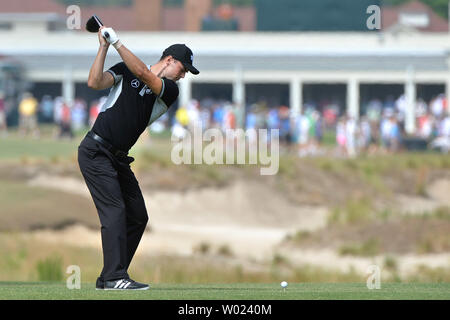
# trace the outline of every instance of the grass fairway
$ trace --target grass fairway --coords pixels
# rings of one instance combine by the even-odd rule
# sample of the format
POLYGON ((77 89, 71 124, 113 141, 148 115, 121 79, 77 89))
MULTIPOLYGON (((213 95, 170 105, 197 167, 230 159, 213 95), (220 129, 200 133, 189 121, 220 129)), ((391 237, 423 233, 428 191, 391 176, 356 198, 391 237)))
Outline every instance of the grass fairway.
POLYGON ((0 145, 2 149, 0 156, 0 160, 12 160, 23 159, 24 157, 35 158, 50 160, 56 157, 68 157, 76 155, 78 146, 81 140, 81 136, 71 140, 57 140, 47 137, 39 139, 34 139, 29 137, 23 138, 11 134, 8 138, 0 140, 0 145))
POLYGON ((450 300, 450 283, 436 283, 432 284, 418 283, 390 283, 382 284, 381 289, 368 290, 365 283, 314 283, 290 284, 284 292, 278 283, 266 284, 248 284, 244 283, 234 284, 152 284, 150 290, 125 292, 121 291, 106 291, 96 290, 93 283, 83 283, 80 289, 68 290, 65 283, 23 282, 0 282, 0 299, 5 300, 118 300, 247 300, 389 300, 450 300))

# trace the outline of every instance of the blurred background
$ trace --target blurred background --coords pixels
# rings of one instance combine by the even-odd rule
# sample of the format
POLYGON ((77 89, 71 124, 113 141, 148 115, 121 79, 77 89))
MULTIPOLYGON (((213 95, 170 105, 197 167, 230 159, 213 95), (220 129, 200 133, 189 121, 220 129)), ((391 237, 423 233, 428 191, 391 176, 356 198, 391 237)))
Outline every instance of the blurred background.
MULTIPOLYGON (((365 282, 369 265, 380 266, 382 281, 409 282, 450 282, 450 122, 450 50, 449 2, 445 0, 299 0, 107 0, 85 1, 59 0, 17 0, 0 2, 0 271, 1 281, 64 281, 67 265, 80 265, 83 282, 94 282, 102 267, 100 226, 96 210, 77 166, 77 147, 94 122, 110 90, 96 91, 87 87, 87 77, 98 48, 97 35, 86 32, 83 25, 95 13, 105 25, 114 27, 121 41, 148 65, 157 62, 163 50, 173 43, 185 43, 194 51, 194 64, 202 72, 197 76, 188 75, 179 82, 180 96, 168 113, 146 130, 130 153, 136 160, 132 165, 145 196, 150 222, 129 273, 139 281, 200 283, 213 282, 365 282), (184 137, 200 121, 202 129, 280 129, 280 159, 278 175, 260 176, 260 165, 174 165, 171 160, 171 134, 184 137)), ((105 64, 105 70, 121 60, 118 54, 110 49, 105 64)))

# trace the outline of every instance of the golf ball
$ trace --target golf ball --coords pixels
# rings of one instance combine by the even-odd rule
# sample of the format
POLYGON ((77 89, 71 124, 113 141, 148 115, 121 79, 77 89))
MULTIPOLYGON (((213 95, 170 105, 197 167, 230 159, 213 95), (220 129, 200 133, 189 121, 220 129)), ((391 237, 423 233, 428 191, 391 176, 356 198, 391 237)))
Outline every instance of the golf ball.
POLYGON ((281 287, 284 288, 285 288, 289 285, 288 284, 286 281, 282 281, 281 283, 281 287))

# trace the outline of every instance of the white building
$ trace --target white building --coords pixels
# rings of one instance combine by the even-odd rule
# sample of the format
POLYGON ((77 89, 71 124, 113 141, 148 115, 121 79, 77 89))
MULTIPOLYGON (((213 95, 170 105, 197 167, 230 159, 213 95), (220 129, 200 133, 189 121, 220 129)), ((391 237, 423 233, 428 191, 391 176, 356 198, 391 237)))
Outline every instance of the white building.
MULTIPOLYGON (((198 76, 189 75, 181 82, 179 103, 183 105, 192 97, 192 86, 199 83, 227 83, 231 85, 232 99, 242 107, 246 101, 246 84, 285 83, 289 89, 289 107, 296 112, 301 110, 303 103, 303 86, 309 84, 345 84, 346 108, 348 114, 358 118, 360 111, 360 85, 373 84, 402 84, 407 95, 409 115, 413 113, 416 97, 416 85, 436 84, 443 85, 448 98, 450 94, 450 36, 446 33, 422 33, 411 31, 392 34, 371 32, 358 33, 221 33, 123 32, 117 30, 122 42, 147 64, 156 62, 165 48, 174 43, 185 43, 194 51, 194 63, 201 72, 198 76)), ((56 17, 41 15, 30 22, 24 17, 12 17, 15 22, 21 22, 27 25, 0 29, 0 55, 13 56, 25 65, 28 78, 35 83, 62 83, 61 93, 68 101, 73 100, 76 94, 76 83, 85 83, 98 48, 97 36, 82 30, 49 31, 44 25, 56 17)), ((105 65, 106 69, 121 59, 111 46, 105 65)), ((414 121, 408 116, 407 131, 411 132, 414 128, 414 121)), ((7 23, 7 16, 0 16, 0 22, 7 23)))

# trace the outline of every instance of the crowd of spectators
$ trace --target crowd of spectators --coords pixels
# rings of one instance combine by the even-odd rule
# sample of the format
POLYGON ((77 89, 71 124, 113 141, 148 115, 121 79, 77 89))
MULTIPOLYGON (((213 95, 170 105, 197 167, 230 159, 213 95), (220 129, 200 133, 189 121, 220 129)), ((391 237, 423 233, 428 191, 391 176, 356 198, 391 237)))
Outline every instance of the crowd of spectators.
POLYGON ((264 102, 247 105, 245 112, 236 105, 228 101, 207 99, 201 101, 193 100, 186 106, 179 107, 171 124, 166 116, 153 125, 151 130, 160 131, 170 127, 173 134, 181 139, 188 130, 192 132, 195 126, 201 126, 202 130, 210 128, 219 128, 224 132, 228 129, 242 128, 247 129, 279 129, 279 142, 289 150, 294 150, 300 156, 323 154, 328 148, 323 148, 334 144, 335 148, 331 148, 336 155, 349 156, 351 157, 363 152, 371 153, 376 152, 396 152, 407 148, 406 139, 414 139, 422 141, 426 147, 439 149, 445 152, 450 151, 450 115, 446 99, 444 94, 438 94, 427 103, 422 99, 418 99, 415 111, 415 128, 413 133, 406 135, 405 130, 405 117, 406 99, 403 94, 396 99, 389 97, 384 101, 373 99, 362 105, 362 115, 357 119, 346 114, 344 106, 332 101, 328 101, 317 104, 310 102, 304 104, 302 110, 299 114, 295 114, 286 106, 268 107, 264 102), (330 141, 329 137, 334 137, 335 141, 330 141), (326 134, 328 139, 323 140, 326 134))
MULTIPOLYGON (((73 139, 75 131, 83 130, 87 127, 92 127, 103 103, 106 99, 106 96, 92 102, 89 107, 84 99, 78 97, 71 103, 66 102, 62 96, 53 97, 45 94, 39 102, 30 92, 24 92, 19 102, 17 110, 18 114, 18 133, 22 136, 30 136, 36 138, 40 136, 39 124, 56 124, 56 128, 53 133, 56 138, 66 138, 73 139)), ((8 134, 7 117, 7 109, 5 106, 2 93, 0 91, 0 134, 4 137, 8 134)))
MULTIPOLYGON (((450 112, 445 94, 439 94, 427 102, 422 98, 417 99, 415 110, 415 129, 413 134, 405 135, 405 114, 407 103, 404 95, 397 97, 389 96, 383 101, 379 99, 372 99, 361 105, 361 116, 357 119, 347 115, 344 106, 335 101, 323 100, 318 102, 310 101, 304 103, 300 113, 296 115, 287 105, 269 107, 264 101, 248 105, 244 108, 225 100, 218 100, 207 98, 200 101, 192 100, 185 106, 180 106, 171 118, 168 112, 150 127, 151 132, 159 132, 170 129, 175 136, 181 138, 189 131, 193 132, 196 126, 204 130, 216 127, 225 133, 227 129, 278 129, 281 146, 302 156, 322 154, 331 149, 337 155, 354 156, 362 152, 370 153, 379 151, 396 152, 405 148, 407 139, 416 139, 426 142, 426 146, 446 152, 450 151, 450 112)), ((39 101, 29 92, 25 92, 18 106, 19 120, 19 134, 39 137, 39 123, 52 123, 57 124, 54 136, 61 138, 65 137, 73 138, 74 132, 92 126, 106 97, 93 101, 89 106, 84 99, 77 98, 69 105, 63 98, 46 95, 39 101)), ((5 136, 7 132, 6 112, 2 94, 0 91, 0 136, 5 136)), ((247 137, 254 140, 258 137, 247 137)))

